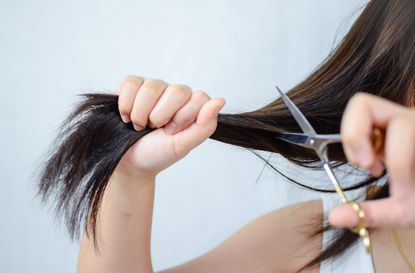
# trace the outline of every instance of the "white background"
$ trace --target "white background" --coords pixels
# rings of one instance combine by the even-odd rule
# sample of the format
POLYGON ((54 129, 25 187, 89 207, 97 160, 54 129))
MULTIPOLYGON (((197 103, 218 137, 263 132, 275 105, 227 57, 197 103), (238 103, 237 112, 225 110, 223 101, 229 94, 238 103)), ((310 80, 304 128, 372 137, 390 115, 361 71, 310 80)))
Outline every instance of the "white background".
MULTIPOLYGON (((276 99, 275 83, 286 90, 304 78, 323 61, 351 25, 365 0, 312 0, 178 1, 80 1, 47 1, 1 0, 0 5, 0 218, 0 273, 28 272, 35 273, 75 272, 78 242, 70 242, 64 226, 54 222, 52 212, 35 196, 36 178, 36 165, 56 134, 56 129, 77 100, 76 94, 92 91, 113 91, 124 75, 131 74, 160 78, 173 83, 185 83, 196 89, 203 89, 212 97, 222 97, 227 101, 222 113, 233 113, 256 109, 276 99)), ((152 254, 155 270, 160 270, 196 257, 218 244, 244 224, 264 213, 291 203, 320 197, 320 195, 296 188, 267 167, 261 174, 264 163, 248 151, 208 139, 185 158, 158 176, 153 228, 152 254)), ((313 179, 305 171, 290 173, 303 182, 313 179)), ((290 174, 289 166, 279 159, 278 166, 290 174)), ((326 180, 318 180, 325 186, 331 186, 326 180)))

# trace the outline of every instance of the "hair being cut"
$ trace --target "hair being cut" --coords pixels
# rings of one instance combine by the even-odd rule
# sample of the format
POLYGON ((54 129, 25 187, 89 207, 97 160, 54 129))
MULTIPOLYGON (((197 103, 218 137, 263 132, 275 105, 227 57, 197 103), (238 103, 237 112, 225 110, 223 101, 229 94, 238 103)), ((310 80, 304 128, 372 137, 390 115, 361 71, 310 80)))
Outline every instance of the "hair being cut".
MULTIPOLYGON (((286 93, 304 114, 318 133, 338 133, 343 112, 349 99, 357 92, 369 92, 403 105, 414 105, 415 68, 415 0, 372 0, 364 9, 340 44, 309 77, 286 93)), ((111 175, 124 153, 139 139, 154 129, 148 127, 138 132, 134 130, 131 124, 125 124, 121 121, 117 104, 118 96, 111 94, 85 94, 84 100, 80 102, 72 113, 64 122, 50 155, 42 168, 40 175, 39 192, 44 200, 55 198, 57 214, 64 219, 72 239, 78 237, 81 228, 85 228, 87 234, 92 236, 97 245, 97 217, 106 186, 111 175)), ((277 99, 254 111, 230 114, 219 113, 217 130, 209 137, 215 140, 249 149, 267 151, 280 154, 295 164, 311 168, 321 168, 318 157, 310 150, 290 144, 275 138, 275 133, 283 131, 302 132, 281 99, 277 99)), ((358 240, 358 235, 344 229, 322 253, 303 268, 314 266, 324 260, 335 257, 342 253, 358 240)), ((329 156, 337 167, 348 163, 340 144, 333 144, 329 150, 329 156)), ((345 190, 355 189, 374 183, 380 178, 368 177, 361 182, 345 190)), ((381 198, 389 195, 387 184, 371 198, 381 198)), ((314 188, 304 185, 309 188, 324 192, 334 192, 334 190, 314 188)))

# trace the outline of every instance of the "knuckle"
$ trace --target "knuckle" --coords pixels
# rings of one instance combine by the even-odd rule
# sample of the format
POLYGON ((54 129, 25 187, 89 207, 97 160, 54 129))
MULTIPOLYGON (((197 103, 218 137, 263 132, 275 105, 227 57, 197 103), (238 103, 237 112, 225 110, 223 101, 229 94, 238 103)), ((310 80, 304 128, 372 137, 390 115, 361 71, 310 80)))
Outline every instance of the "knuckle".
POLYGON ((133 75, 128 75, 124 76, 124 77, 122 81, 124 82, 135 81, 143 81, 143 78, 139 76, 133 75))
POLYGON ((141 84, 144 80, 143 78, 138 76, 132 75, 126 75, 128 76, 124 76, 124 78, 122 80, 122 85, 129 84, 141 84))
POLYGON ((162 120, 158 114, 154 112, 152 112, 149 114, 149 118, 148 119, 150 123, 154 125, 154 126, 158 128, 162 126, 166 123, 168 122, 163 120, 162 120))
POLYGON ((351 102, 354 104, 361 105, 366 105, 370 103, 372 99, 372 95, 368 93, 362 92, 358 92, 351 98, 351 102))
POLYGON ((173 84, 171 85, 172 89, 177 90, 179 92, 191 92, 191 88, 187 85, 183 84, 173 84))
POLYGON ((157 87, 161 85, 165 85, 166 83, 162 80, 160 79, 146 78, 144 81, 145 86, 150 87, 152 88, 157 87))
POLYGON ((145 92, 148 96, 153 97, 158 97, 159 95, 159 90, 156 88, 150 86, 146 86, 148 87, 144 89, 143 92, 145 92))
POLYGON ((211 99, 210 98, 210 97, 205 91, 199 90, 195 92, 194 91, 193 95, 196 100, 206 101, 211 99))
POLYGON ((122 85, 121 90, 121 94, 124 91, 128 90, 129 91, 138 91, 141 85, 141 83, 137 81, 129 80, 130 81, 125 81, 122 85))
POLYGON ((167 84, 163 81, 158 79, 145 79, 145 80, 142 86, 141 91, 142 91, 149 95, 153 97, 159 96, 160 88, 161 87, 163 87, 167 84))
POLYGON ((174 94, 179 95, 183 98, 186 98, 190 96, 192 92, 191 88, 189 86, 181 84, 172 84, 174 85, 170 85, 169 92, 176 93, 174 94))
POLYGON ((351 113, 355 114, 362 111, 362 109, 365 109, 369 108, 371 103, 372 103, 373 97, 371 94, 363 92, 356 92, 350 99, 347 105, 345 110, 346 116, 350 116, 351 113))

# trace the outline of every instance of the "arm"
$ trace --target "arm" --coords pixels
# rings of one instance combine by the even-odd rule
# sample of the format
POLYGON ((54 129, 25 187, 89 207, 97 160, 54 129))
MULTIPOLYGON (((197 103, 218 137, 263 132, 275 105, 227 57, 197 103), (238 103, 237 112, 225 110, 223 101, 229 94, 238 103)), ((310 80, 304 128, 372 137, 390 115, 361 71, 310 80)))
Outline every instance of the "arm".
MULTIPOLYGON (((169 85, 163 81, 130 76, 123 81, 118 90, 119 97, 118 101, 121 117, 124 122, 132 122, 135 129, 139 131, 147 126, 157 128, 140 139, 128 150, 119 163, 105 190, 101 207, 99 211, 97 231, 100 253, 95 252, 93 241, 84 234, 81 245, 78 263, 78 273, 153 273, 150 251, 150 243, 155 181, 157 174, 185 156, 192 149, 200 144, 215 131, 217 124, 217 116, 224 103, 223 99, 211 99, 205 92, 192 92, 189 87, 181 85, 169 85)), ((197 258, 184 264, 162 271, 164 273, 212 272, 216 273, 293 272, 314 256, 321 250, 319 237, 310 238, 308 231, 315 231, 306 225, 313 219, 321 223, 321 205, 318 201, 311 204, 300 204, 272 212, 255 220, 241 229, 217 247, 197 258)))
MULTIPOLYGON (((185 263, 159 272, 160 273, 189 273, 200 272, 225 273, 280 272, 293 272, 316 256, 321 250, 321 235, 311 239, 310 235, 322 220, 320 216, 322 209, 320 200, 298 204, 268 213, 254 220, 243 227, 219 245, 203 255, 185 263), (317 225, 312 224, 316 221, 317 225)), ((154 196, 154 178, 148 177, 136 178, 131 175, 115 172, 104 195, 103 205, 100 216, 100 254, 95 253, 92 243, 85 235, 82 240, 78 266, 78 273, 109 272, 153 273, 150 252, 151 225, 154 196)))
POLYGON ((98 220, 99 244, 99 248, 100 254, 95 252, 92 239, 84 234, 81 243, 77 272, 82 273, 101 272, 99 273, 115 272, 153 273, 150 254, 150 242, 155 184, 155 177, 136 177, 121 171, 118 168, 111 177, 107 188, 104 194, 103 201, 98 220))
MULTIPOLYGON (((276 273, 291 273, 296 272, 304 265, 316 257, 322 251, 322 235, 312 236, 311 234, 322 227, 322 204, 320 200, 315 200, 297 204, 272 211, 257 218, 245 225, 216 247, 204 254, 183 264, 164 270, 158 273, 276 273)), ((300 273, 314 273, 319 272, 319 268, 311 268, 300 273)))
POLYGON ((78 272, 124 272, 147 273, 152 271, 150 252, 150 243, 155 181, 156 175, 182 158, 211 135, 216 130, 218 113, 225 103, 223 99, 211 99, 204 91, 192 92, 191 88, 185 85, 173 85, 160 80, 131 76, 126 76, 116 91, 118 95, 118 107, 122 121, 126 123, 131 122, 136 131, 140 131, 148 126, 154 129, 134 143, 122 157, 105 190, 97 221, 97 232, 100 253, 95 252, 94 241, 85 234, 82 239, 78 265, 78 272))

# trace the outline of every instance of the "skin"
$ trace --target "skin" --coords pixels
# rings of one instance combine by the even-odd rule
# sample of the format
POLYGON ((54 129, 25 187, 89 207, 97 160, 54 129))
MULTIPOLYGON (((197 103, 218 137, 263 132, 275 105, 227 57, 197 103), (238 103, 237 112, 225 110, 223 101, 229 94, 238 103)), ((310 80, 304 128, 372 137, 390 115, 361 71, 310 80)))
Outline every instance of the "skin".
MULTIPOLYGON (((147 126, 158 129, 146 135, 131 147, 121 160, 109 181, 98 218, 99 223, 98 230, 100 242, 100 253, 95 252, 91 238, 84 234, 81 243, 77 269, 78 273, 108 272, 131 273, 153 273, 150 251, 151 231, 156 175, 182 158, 211 135, 215 131, 217 124, 217 115, 225 102, 223 98, 212 99, 203 91, 193 92, 187 85, 171 85, 163 81, 133 76, 126 76, 118 88, 120 114, 124 122, 132 121, 137 131, 147 126), (176 126, 170 127, 173 122, 176 126)), ((248 223, 219 245, 197 258, 159 273, 188 273, 192 272, 239 273, 293 273, 317 255, 322 250, 321 235, 311 236, 312 232, 321 227, 322 219, 322 206, 321 199, 297 204, 270 212, 248 223)), ((378 228, 371 236, 373 247, 373 257, 377 273, 390 272, 409 272, 399 255, 388 228, 378 228)), ((415 242, 415 233, 413 229, 401 229, 401 238, 408 257, 411 261, 415 261, 415 251, 411 247, 415 242)), ((341 207, 339 213, 348 216, 350 223, 337 217, 330 213, 330 220, 338 225, 352 223, 354 215, 347 215, 348 207, 341 207)), ((369 211, 369 224, 377 223, 376 216, 369 211)), ((319 273, 318 266, 304 272, 311 273, 319 273)), ((348 159, 353 157, 352 148, 348 147, 348 159)), ((353 143, 346 132, 347 144, 353 143)), ((364 125, 368 126, 373 119, 369 119, 364 125)))
MULTIPOLYGON (((391 197, 385 199, 373 201, 368 201, 360 203, 366 215, 366 227, 388 227, 397 226, 409 228, 415 227, 415 173, 415 109, 402 106, 367 93, 359 93, 350 100, 346 108, 342 121, 341 128, 342 142, 348 160, 358 166, 368 169, 375 176, 381 174, 384 166, 388 169, 390 180, 391 197), (373 126, 386 130, 384 148, 380 153, 376 154, 371 143, 371 134, 373 126)), ((352 227, 358 223, 358 218, 349 205, 343 205, 332 210, 329 216, 330 224, 341 227, 352 227)))

